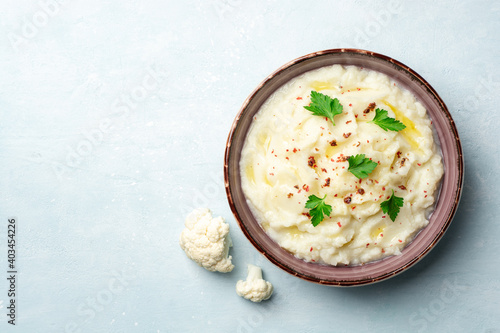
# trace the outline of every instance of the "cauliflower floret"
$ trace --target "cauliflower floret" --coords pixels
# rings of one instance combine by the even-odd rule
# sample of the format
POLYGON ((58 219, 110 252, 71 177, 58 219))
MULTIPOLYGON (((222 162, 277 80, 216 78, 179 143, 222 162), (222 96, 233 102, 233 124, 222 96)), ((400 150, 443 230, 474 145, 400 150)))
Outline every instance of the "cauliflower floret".
POLYGON ((185 228, 182 232, 180 238, 180 245, 188 257, 209 271, 217 271, 225 273, 233 270, 234 266, 231 262, 232 257, 228 256, 229 248, 233 245, 229 233, 229 226, 222 217, 213 218, 210 210, 206 208, 199 208, 190 213, 185 220, 185 228))
POLYGON ((260 267, 248 263, 248 275, 246 281, 240 280, 236 283, 236 291, 238 295, 254 302, 260 302, 268 299, 271 297, 273 290, 273 286, 270 282, 266 281, 262 278, 262 271, 260 267))

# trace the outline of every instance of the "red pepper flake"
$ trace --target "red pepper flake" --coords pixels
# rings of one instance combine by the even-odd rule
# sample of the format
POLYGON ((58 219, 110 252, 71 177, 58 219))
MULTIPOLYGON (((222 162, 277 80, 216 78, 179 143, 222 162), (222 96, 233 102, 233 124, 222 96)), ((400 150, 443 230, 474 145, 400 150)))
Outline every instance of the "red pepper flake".
POLYGON ((291 198, 293 195, 293 193, 290 193, 286 196, 289 198, 291 198))
POLYGON ((316 162, 314 156, 310 156, 308 159, 308 166, 312 167, 314 166, 316 162))
POLYGON ((366 114, 374 110, 376 106, 376 103, 372 102, 374 103, 370 103, 367 108, 362 112, 365 114, 366 114))
POLYGON ((358 118, 358 115, 356 113, 355 118, 358 118))
POLYGON ((357 207, 355 206, 353 206, 352 209, 353 210, 357 207))
POLYGON ((421 166, 421 163, 417 163, 418 166, 421 166))
POLYGON ((366 191, 362 188, 359 188, 357 191, 358 194, 363 195, 365 192, 366 191))
POLYGON ((424 190, 423 192, 426 193, 428 192, 424 190))
POLYGON ((345 156, 342 154, 341 153, 336 162, 338 162, 338 163, 347 161, 349 158, 349 156, 345 156))
POLYGON ((385 191, 387 189, 384 187, 382 187, 382 190, 385 191))
POLYGON ((400 158, 402 153, 403 152, 399 151, 396 153, 398 158, 400 158))
POLYGON ((290 149, 286 149, 286 152, 290 151, 288 150, 290 149))
POLYGON ((349 106, 352 107, 352 104, 350 102, 349 106))
POLYGON ((302 188, 307 192, 309 191, 309 186, 305 184, 304 184, 302 188))
POLYGON ((402 243, 402 240, 400 239, 397 240, 401 243, 402 243))
POLYGON ((334 197, 337 197, 337 194, 335 194, 334 197))
POLYGON ((325 181, 324 187, 329 187, 330 185, 330 183, 331 179, 329 178, 328 177, 325 181))
POLYGON ((294 188, 299 189, 299 186, 297 185, 295 185, 294 188))
POLYGON ((300 97, 295 98, 298 100, 302 100, 303 98, 299 96, 300 97))
POLYGON ((371 244, 369 243, 367 243, 366 246, 367 247, 371 244))
POLYGON ((313 247, 311 247, 310 250, 311 253, 313 251, 313 247))
POLYGON ((402 190, 406 190, 406 187, 403 185, 399 185, 401 186, 397 186, 402 190))
POLYGON ((271 153, 272 154, 274 154, 274 148, 271 153))
POLYGON ((427 198, 428 195, 425 195, 424 198, 427 198))
POLYGON ((328 171, 324 168, 321 168, 321 171, 326 173, 328 171))
POLYGON ((305 212, 301 214, 305 216, 307 216, 305 217, 311 218, 311 216, 308 212, 305 212))
POLYGON ((381 252, 384 253, 385 253, 385 250, 383 248, 381 252))
POLYGON ((400 167, 403 167, 407 159, 408 158, 402 158, 400 163, 400 167))
POLYGON ((383 234, 381 232, 380 237, 383 237, 383 234))
POLYGON ((352 122, 352 120, 348 120, 350 121, 346 121, 346 124, 348 124, 352 122))
POLYGON ((310 260, 313 262, 315 262, 315 260, 313 259, 310 260))
POLYGON ((337 144, 336 140, 333 140, 329 142, 331 146, 337 146, 337 144))
POLYGON ((339 222, 337 222, 337 225, 340 227, 338 228, 342 227, 341 223, 339 222))
POLYGON ((358 88, 357 87, 357 91, 360 91, 362 89, 358 88))
POLYGON ((284 157, 288 160, 289 160, 289 157, 284 157))
POLYGON ((293 153, 296 153, 297 151, 297 149, 295 147, 293 150, 293 153))
POLYGON ((314 149, 317 151, 319 151, 319 149, 317 148, 314 149))
POLYGON ((351 197, 347 196, 349 197, 345 197, 344 199, 344 203, 346 204, 350 204, 352 200, 351 197))
POLYGON ((274 176, 274 173, 268 173, 272 176, 274 176))
POLYGON ((386 218, 385 214, 383 217, 382 215, 382 218, 386 218))
POLYGON ((343 135, 345 139, 346 137, 346 140, 349 136, 350 138, 351 133, 349 132, 350 133, 344 133, 343 135))

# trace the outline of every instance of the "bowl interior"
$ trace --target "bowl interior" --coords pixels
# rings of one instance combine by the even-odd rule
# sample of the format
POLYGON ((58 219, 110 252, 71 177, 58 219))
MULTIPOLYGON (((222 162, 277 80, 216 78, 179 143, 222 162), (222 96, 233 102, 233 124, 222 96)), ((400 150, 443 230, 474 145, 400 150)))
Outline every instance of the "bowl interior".
POLYGON ((227 143, 224 168, 226 192, 230 206, 243 233, 257 249, 272 262, 289 273, 309 281, 327 285, 346 286, 369 284, 391 277, 405 270, 427 254, 443 235, 452 220, 460 198, 463 176, 463 157, 459 137, 453 121, 444 103, 431 86, 421 77, 408 67, 391 58, 368 51, 352 49, 336 49, 313 53, 294 60, 280 68, 265 79, 245 101, 233 124, 227 143), (245 139, 253 118, 267 98, 280 87, 291 79, 308 71, 335 64, 353 65, 380 72, 390 77, 412 93, 425 107, 436 131, 442 152, 445 171, 436 207, 430 218, 430 222, 403 251, 401 255, 389 257, 370 263, 358 266, 331 266, 305 262, 283 249, 266 234, 253 215, 246 201, 241 185, 239 162, 245 139))

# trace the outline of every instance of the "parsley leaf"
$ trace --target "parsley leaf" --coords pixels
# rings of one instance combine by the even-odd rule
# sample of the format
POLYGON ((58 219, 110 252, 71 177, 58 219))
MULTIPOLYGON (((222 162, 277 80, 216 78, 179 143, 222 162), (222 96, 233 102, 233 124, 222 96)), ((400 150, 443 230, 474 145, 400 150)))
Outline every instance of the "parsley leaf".
POLYGON ((398 197, 394 195, 394 190, 392 190, 392 194, 390 198, 387 200, 381 203, 380 206, 382 209, 383 213, 388 213, 392 221, 394 222, 399 212, 401 207, 403 206, 404 200, 402 197, 398 197))
POLYGON ((315 91, 311 91, 311 104, 308 106, 304 106, 305 109, 313 112, 313 115, 328 117, 335 126, 334 118, 335 115, 341 114, 343 110, 343 106, 342 106, 337 98, 332 99, 331 97, 315 91))
POLYGON ((348 159, 349 165, 348 170, 355 176, 360 179, 366 178, 376 167, 378 164, 368 158, 365 158, 365 154, 359 154, 354 156, 350 156, 348 159))
POLYGON ((309 213, 311 217, 311 221, 314 227, 324 220, 325 216, 329 216, 332 210, 332 206, 325 203, 326 194, 322 199, 314 195, 310 195, 304 207, 310 209, 309 213))
POLYGON ((386 131, 388 130, 395 131, 399 131, 405 129, 406 127, 403 123, 393 118, 388 117, 388 111, 381 109, 377 108, 376 110, 376 114, 372 121, 369 121, 369 123, 373 123, 377 125, 386 131))

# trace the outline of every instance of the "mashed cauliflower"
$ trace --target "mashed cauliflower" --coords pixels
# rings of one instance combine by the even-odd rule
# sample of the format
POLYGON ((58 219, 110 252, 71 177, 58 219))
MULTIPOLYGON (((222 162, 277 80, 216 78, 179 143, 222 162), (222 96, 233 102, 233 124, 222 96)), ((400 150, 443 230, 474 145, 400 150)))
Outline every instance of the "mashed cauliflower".
POLYGON ((352 66, 333 65, 305 73, 283 86, 270 97, 255 116, 243 149, 240 163, 243 191, 254 214, 267 234, 282 247, 303 260, 334 265, 357 265, 399 253, 428 222, 443 171, 441 156, 433 138, 432 124, 424 108, 411 93, 399 87, 397 83, 381 73, 352 66), (343 113, 335 116, 335 125, 325 117, 316 116, 303 107, 310 104, 310 93, 313 90, 338 99, 343 106, 343 113), (327 194, 326 203, 332 206, 332 213, 316 227, 312 225, 305 204, 311 194, 322 198, 327 194), (347 157, 362 153, 379 164, 367 178, 360 180, 347 170, 348 166, 347 157), (387 110, 390 116, 405 124, 406 128, 400 132, 386 131, 369 121, 375 116, 375 108, 387 110), (381 210, 380 203, 388 199, 394 189, 396 196, 404 198, 404 205, 394 222, 381 210))

